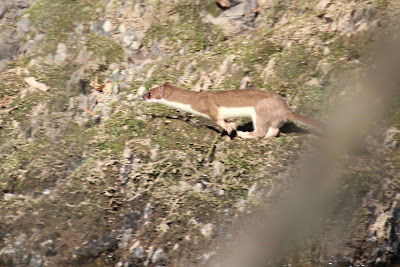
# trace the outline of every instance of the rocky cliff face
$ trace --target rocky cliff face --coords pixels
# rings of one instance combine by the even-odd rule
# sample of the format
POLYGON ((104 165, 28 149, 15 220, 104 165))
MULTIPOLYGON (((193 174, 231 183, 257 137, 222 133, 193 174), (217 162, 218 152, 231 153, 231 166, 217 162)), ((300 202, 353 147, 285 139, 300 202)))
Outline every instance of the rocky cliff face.
MULTIPOLYGON (((317 137, 289 123, 283 128, 284 136, 256 141, 227 137, 213 122, 165 107, 143 104, 139 98, 145 90, 169 80, 186 89, 210 91, 244 88, 273 91, 283 94, 296 112, 325 120, 334 105, 358 91, 347 84, 346 77, 361 76, 373 57, 371 48, 379 33, 388 30, 399 8, 397 1, 328 1, 237 0, 224 7, 212 1, 112 0, 19 0, 0 2, 0 266, 197 266, 216 261, 248 217, 262 207, 270 206, 293 182, 287 177, 317 137)), ((333 213, 300 252, 281 261, 298 265, 316 264, 389 265, 399 260, 399 163, 400 113, 396 105, 379 128, 366 133, 364 151, 347 156, 351 164, 345 170, 333 213)), ((240 120, 243 128, 252 129, 247 120, 240 120)))

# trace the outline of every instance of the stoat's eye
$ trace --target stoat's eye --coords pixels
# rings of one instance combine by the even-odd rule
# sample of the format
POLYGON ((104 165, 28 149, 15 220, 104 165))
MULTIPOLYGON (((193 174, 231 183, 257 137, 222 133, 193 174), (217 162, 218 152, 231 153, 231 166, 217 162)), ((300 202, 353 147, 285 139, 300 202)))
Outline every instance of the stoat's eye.
POLYGON ((148 96, 151 97, 153 95, 150 93, 148 93, 148 96))

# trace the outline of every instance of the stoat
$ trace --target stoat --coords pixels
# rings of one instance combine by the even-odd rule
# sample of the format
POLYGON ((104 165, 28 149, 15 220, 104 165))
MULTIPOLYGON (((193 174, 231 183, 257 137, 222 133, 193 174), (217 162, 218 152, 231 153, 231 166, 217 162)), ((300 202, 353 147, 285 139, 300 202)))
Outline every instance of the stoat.
POLYGON ((183 110, 199 116, 212 119, 220 126, 230 134, 238 128, 235 122, 226 122, 225 119, 229 119, 241 117, 251 117, 254 130, 250 132, 237 131, 237 136, 244 138, 265 138, 277 136, 280 128, 287 120, 306 124, 318 129, 322 128, 321 123, 313 119, 299 115, 291 111, 283 97, 277 93, 245 89, 234 90, 215 92, 199 92, 191 91, 177 87, 172 82, 167 82, 160 86, 153 88, 143 95, 143 100, 148 103, 152 102, 162 104, 183 110))

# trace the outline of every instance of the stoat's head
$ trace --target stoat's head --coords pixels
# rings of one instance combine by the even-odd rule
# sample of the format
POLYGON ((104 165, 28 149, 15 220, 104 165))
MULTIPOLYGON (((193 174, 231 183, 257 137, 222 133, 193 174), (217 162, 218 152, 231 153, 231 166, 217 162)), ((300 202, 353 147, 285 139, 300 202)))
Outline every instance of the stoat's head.
POLYGON ((143 100, 146 102, 158 102, 162 99, 163 99, 165 95, 164 86, 165 85, 162 85, 151 89, 146 93, 143 96, 143 100))

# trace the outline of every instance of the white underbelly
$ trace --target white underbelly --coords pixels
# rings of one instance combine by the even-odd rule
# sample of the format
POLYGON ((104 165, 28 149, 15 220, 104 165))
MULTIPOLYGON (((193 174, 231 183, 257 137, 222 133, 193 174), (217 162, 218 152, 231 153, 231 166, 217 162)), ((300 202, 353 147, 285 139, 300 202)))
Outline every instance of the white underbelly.
POLYGON ((165 100, 167 99, 162 99, 158 101, 158 102, 163 104, 169 106, 185 111, 201 117, 210 118, 209 116, 203 113, 197 111, 192 108, 190 104, 185 104, 171 101, 165 100))
POLYGON ((248 117, 255 118, 256 114, 254 108, 252 107, 219 107, 218 110, 218 114, 220 118, 227 119, 231 118, 248 117))

